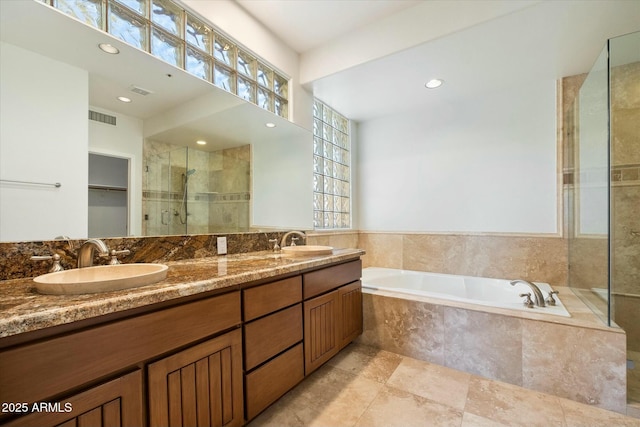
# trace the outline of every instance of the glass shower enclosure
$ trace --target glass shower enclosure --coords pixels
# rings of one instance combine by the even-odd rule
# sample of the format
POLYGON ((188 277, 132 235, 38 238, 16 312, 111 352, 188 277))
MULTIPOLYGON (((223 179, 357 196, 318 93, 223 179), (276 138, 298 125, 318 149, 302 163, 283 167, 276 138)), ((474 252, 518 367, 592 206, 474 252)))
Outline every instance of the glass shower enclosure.
POLYGON ((627 396, 630 402, 640 402, 640 32, 609 39, 595 64, 584 80, 574 105, 565 118, 565 134, 568 138, 565 148, 565 182, 568 224, 569 270, 568 282, 574 291, 608 326, 624 328, 627 338, 627 347, 629 363, 627 396))
POLYGON ((143 234, 147 236, 168 235, 203 234, 223 232, 241 232, 249 230, 250 194, 250 145, 210 152, 170 144, 145 142, 145 161, 143 183, 143 234))

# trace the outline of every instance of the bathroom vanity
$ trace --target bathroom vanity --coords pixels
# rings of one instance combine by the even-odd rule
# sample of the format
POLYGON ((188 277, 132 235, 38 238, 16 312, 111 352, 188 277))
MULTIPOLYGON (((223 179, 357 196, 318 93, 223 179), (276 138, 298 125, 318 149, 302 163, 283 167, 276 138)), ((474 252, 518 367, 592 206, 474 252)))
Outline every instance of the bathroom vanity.
POLYGON ((34 294, 29 280, 0 282, 2 286, 12 285, 8 300, 16 302, 23 292, 24 304, 1 306, 0 324, 4 331, 0 343, 0 423, 11 426, 48 425, 158 426, 183 425, 240 426, 253 418, 334 355, 362 332, 361 260, 359 250, 335 250, 333 255, 292 259, 268 254, 252 254, 170 263, 169 274, 164 282, 131 290, 80 296, 46 296, 34 294))

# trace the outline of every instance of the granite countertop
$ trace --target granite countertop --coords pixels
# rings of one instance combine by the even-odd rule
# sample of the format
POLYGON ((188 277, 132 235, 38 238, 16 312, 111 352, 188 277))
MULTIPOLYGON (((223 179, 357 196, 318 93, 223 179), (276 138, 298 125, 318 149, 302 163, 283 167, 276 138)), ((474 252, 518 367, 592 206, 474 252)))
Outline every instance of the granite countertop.
POLYGON ((0 338, 60 325, 145 306, 213 290, 217 290, 271 277, 299 272, 311 268, 359 258, 365 251, 358 249, 334 249, 333 254, 313 257, 288 257, 268 251, 166 262, 169 268, 167 277, 164 281, 151 285, 125 290, 95 294, 61 296, 38 294, 31 278, 0 281, 0 338))

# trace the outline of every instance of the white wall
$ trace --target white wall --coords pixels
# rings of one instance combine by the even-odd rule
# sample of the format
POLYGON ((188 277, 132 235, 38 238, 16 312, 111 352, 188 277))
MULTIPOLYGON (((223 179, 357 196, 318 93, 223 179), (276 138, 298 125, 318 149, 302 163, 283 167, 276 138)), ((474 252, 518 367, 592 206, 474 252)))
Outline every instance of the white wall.
POLYGON ((129 235, 142 235, 142 210, 141 206, 142 194, 143 133, 143 121, 139 119, 92 106, 91 110, 116 117, 116 126, 89 120, 89 152, 129 159, 129 217, 129 235))
POLYGON ((557 199, 555 81, 550 80, 516 88, 505 88, 502 92, 489 94, 481 98, 459 100, 455 104, 443 105, 436 110, 417 110, 360 123, 356 169, 359 195, 358 212, 358 229, 369 231, 557 233, 557 199))
POLYGON ((60 235, 67 235, 73 238, 87 237, 87 167, 88 163, 87 146, 88 75, 85 71, 5 43, 0 44, 0 178, 5 179, 52 183, 59 182, 63 185, 59 188, 39 186, 16 185, 0 183, 0 241, 32 240, 51 239, 60 235))

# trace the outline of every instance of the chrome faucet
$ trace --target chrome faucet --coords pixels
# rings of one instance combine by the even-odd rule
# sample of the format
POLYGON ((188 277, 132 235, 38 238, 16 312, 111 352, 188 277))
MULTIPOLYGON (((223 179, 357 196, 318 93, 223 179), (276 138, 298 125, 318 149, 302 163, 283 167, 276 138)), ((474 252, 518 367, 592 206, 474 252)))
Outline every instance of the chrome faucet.
MULTIPOLYGON (((280 246, 285 248, 286 243, 286 239, 291 235, 295 234, 299 236, 304 240, 306 239, 306 238, 305 234, 299 231, 290 231, 286 233, 283 235, 280 246)), ((299 239, 294 237, 292 240, 291 246, 296 246, 295 241, 299 239)))
POLYGON ((519 279, 510 281, 510 285, 514 286, 518 283, 522 283, 529 286, 533 292, 534 296, 534 302, 536 306, 540 307, 544 307, 545 305, 544 297, 541 291, 538 286, 533 283, 529 281, 519 279))
POLYGON ((106 244, 102 240, 98 239, 90 239, 84 242, 78 251, 77 266, 78 268, 91 267, 93 264, 93 260, 94 254, 96 250, 98 251, 100 256, 109 256, 109 250, 106 244))

